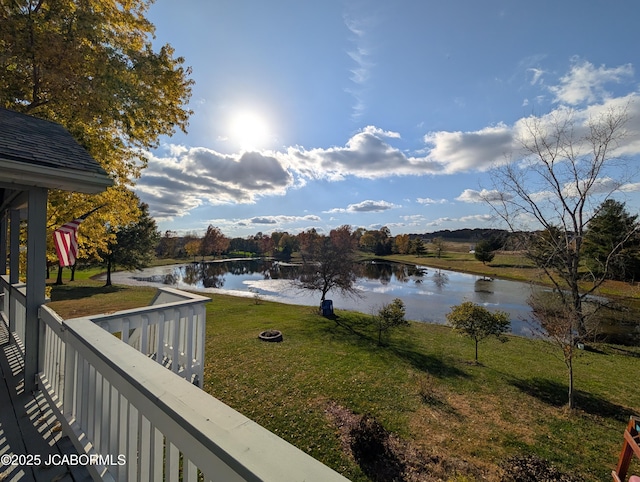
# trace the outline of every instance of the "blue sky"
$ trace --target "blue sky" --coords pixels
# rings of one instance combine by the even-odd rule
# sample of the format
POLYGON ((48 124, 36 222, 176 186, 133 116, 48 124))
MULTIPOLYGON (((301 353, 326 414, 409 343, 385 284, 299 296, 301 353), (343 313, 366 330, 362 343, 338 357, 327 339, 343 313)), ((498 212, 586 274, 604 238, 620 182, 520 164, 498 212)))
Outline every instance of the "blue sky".
MULTIPOLYGON (((502 227, 487 205, 477 201, 480 190, 490 188, 489 167, 503 159, 521 119, 531 115, 542 116, 567 106, 582 114, 610 105, 629 104, 630 123, 624 153, 632 164, 640 160, 639 30, 640 4, 629 0, 595 1, 420 1, 184 0, 157 0, 147 15, 156 26, 156 44, 170 43, 193 71, 192 115, 187 135, 180 133, 161 140, 161 146, 150 154, 149 166, 137 182, 136 193, 148 203, 160 229, 202 233, 211 223, 231 237, 279 231, 294 233, 313 227, 324 232, 343 224, 374 229, 387 225, 393 234, 433 232, 442 229, 502 227)), ((630 211, 638 213, 640 197, 634 187, 629 187, 624 198, 630 211)))

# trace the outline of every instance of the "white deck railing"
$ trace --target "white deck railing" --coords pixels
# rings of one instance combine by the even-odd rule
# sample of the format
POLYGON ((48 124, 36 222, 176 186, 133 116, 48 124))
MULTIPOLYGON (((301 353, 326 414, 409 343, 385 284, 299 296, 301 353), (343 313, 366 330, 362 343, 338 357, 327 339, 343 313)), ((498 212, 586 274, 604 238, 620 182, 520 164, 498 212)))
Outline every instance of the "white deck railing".
POLYGON ((183 379, 86 319, 63 320, 44 305, 41 309, 41 320, 44 326, 43 367, 39 380, 58 417, 80 453, 91 455, 96 463, 88 467, 94 478, 103 480, 234 481, 240 480, 307 481, 329 481, 346 479, 306 454, 183 379))
POLYGON ((86 318, 110 333, 118 335, 121 340, 175 373, 202 388, 204 362, 204 344, 206 325, 206 311, 205 304, 211 300, 205 297, 169 288, 160 288, 151 306, 108 314, 92 316, 86 318))
POLYGON ((26 326, 26 286, 24 283, 10 284, 8 275, 0 275, 0 294, 1 292, 0 301, 2 303, 0 311, 8 328, 10 334, 15 342, 21 354, 24 358, 24 341, 26 326))
MULTIPOLYGON (((96 317, 63 320, 47 306, 40 306, 40 371, 38 382, 53 411, 76 448, 90 463, 87 468, 95 480, 164 481, 237 481, 241 480, 306 481, 347 481, 342 476, 203 391, 190 381, 188 366, 200 370, 204 363, 204 302, 209 298, 197 297, 175 290, 165 289, 154 300, 155 306, 96 317), (171 370, 151 358, 151 349, 172 360, 171 370), (105 326, 136 346, 131 346, 101 327, 105 326)), ((7 325, 24 331, 25 294, 23 288, 10 285, 3 276, 0 280, 0 314, 7 325)), ((201 370, 197 376, 202 381, 201 370)))

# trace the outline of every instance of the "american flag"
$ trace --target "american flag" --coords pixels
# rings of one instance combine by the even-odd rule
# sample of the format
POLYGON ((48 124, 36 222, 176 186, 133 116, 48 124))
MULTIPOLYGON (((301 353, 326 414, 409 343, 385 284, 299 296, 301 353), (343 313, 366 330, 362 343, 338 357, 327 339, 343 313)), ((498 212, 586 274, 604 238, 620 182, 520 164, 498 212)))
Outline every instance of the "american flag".
POLYGON ((62 267, 71 266, 75 264, 78 252, 77 231, 80 224, 86 216, 81 217, 69 222, 54 231, 54 242, 59 261, 59 265, 62 267))
POLYGON ((104 204, 91 210, 78 218, 71 221, 56 229, 53 234, 55 247, 58 257, 60 266, 63 267, 71 266, 75 264, 78 252, 77 235, 78 228, 81 222, 85 220, 88 216, 105 206, 104 204))

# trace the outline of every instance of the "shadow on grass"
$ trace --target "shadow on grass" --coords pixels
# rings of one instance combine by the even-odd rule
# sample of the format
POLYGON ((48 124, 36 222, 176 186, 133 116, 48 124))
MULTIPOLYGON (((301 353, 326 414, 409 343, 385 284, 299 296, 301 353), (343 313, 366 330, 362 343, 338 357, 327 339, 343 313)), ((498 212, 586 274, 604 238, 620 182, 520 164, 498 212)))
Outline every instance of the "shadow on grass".
POLYGON ((117 293, 127 288, 119 286, 82 286, 62 285, 58 285, 53 287, 51 294, 51 301, 61 301, 74 300, 86 298, 99 294, 117 293))
POLYGON ((384 348, 407 361, 417 369, 428 373, 439 378, 470 378, 469 374, 449 363, 439 356, 423 353, 419 351, 410 343, 404 343, 402 347, 398 346, 388 346, 384 348))
MULTIPOLYGON (((510 383, 521 391, 538 399, 545 403, 557 407, 561 407, 566 405, 568 400, 568 386, 564 384, 541 378, 534 378, 526 380, 512 380, 510 383)), ((629 409, 611 402, 601 397, 579 390, 575 390, 574 395, 575 408, 582 410, 587 413, 624 422, 628 421, 629 415, 629 409)))
POLYGON ((410 340, 403 340, 402 345, 392 344, 379 345, 377 331, 372 328, 369 316, 362 314, 351 314, 348 318, 335 315, 331 318, 336 324, 338 328, 327 327, 332 333, 344 337, 345 332, 352 335, 361 342, 378 350, 385 350, 410 363, 414 368, 440 378, 469 378, 469 374, 446 361, 440 356, 422 353, 410 340))

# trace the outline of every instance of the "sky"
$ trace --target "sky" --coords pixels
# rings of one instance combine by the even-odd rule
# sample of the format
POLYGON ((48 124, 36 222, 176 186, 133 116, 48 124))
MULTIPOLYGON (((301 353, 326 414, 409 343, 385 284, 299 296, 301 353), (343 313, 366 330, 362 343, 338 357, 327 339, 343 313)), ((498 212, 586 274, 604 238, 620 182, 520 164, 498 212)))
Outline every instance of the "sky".
MULTIPOLYGON (((219 227, 230 238, 283 230, 294 234, 312 227, 323 233, 343 224, 374 230, 386 225, 392 234, 433 232, 446 229, 504 227, 480 197, 491 190, 491 168, 511 154, 524 119, 534 116, 542 118, 570 107, 580 119, 613 105, 626 105, 630 116, 623 153, 628 164, 640 162, 640 28, 640 4, 632 0, 541 0, 533 2, 458 0, 444 1, 308 0, 157 0, 146 15, 156 27, 155 45, 171 44, 192 70, 193 88, 189 132, 161 138, 159 147, 148 153, 149 162, 134 190, 148 204, 160 230, 203 234, 209 224, 219 227)), ((636 214, 640 206, 640 179, 636 179, 623 192, 628 211, 636 214)))

